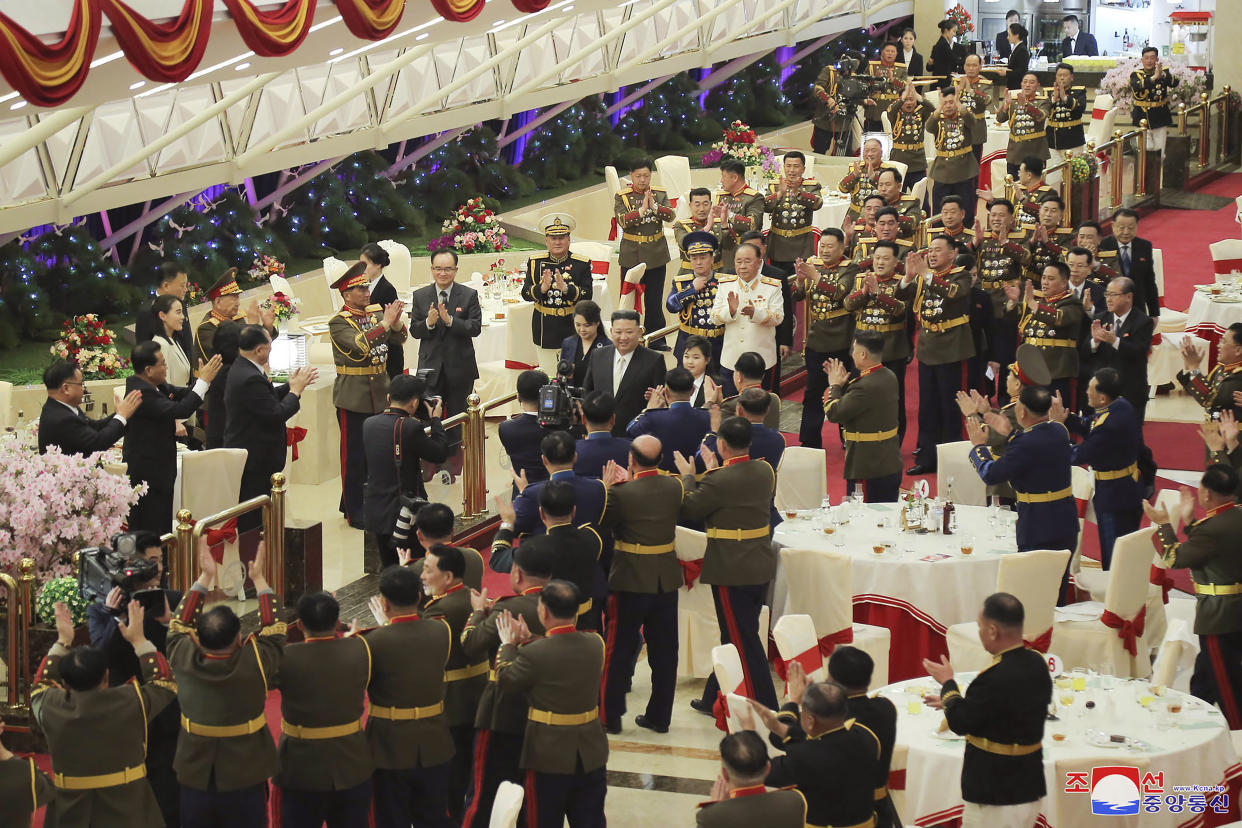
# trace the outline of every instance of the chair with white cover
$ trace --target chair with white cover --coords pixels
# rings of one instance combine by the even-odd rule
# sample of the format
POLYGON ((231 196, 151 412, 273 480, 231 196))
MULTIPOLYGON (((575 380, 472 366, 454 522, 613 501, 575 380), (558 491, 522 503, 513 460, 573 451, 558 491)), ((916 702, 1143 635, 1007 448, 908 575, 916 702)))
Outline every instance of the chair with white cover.
POLYGON ((968 441, 947 442, 937 445, 937 493, 947 493, 951 487, 953 502, 958 505, 987 506, 986 486, 970 462, 968 457, 973 445, 968 441))
POLYGON ((1177 373, 1183 370, 1185 364, 1181 352, 1182 344, 1188 336, 1202 356, 1199 368, 1201 372, 1206 373, 1209 354, 1209 342, 1188 332, 1170 333, 1156 333, 1153 337, 1152 345, 1148 357, 1148 382, 1150 396, 1154 398, 1156 394, 1155 388, 1164 385, 1173 384, 1176 388, 1180 388, 1176 380, 1177 373))
POLYGON ((408 247, 390 239, 378 241, 379 246, 389 254, 390 264, 384 268, 384 275, 396 290, 399 298, 404 298, 412 286, 412 265, 411 254, 408 247))
MULTIPOLYGON (((697 580, 678 589, 678 631, 679 637, 678 662, 678 675, 704 678, 712 672, 711 650, 720 643, 719 630, 711 588, 697 580)), ((675 537, 675 549, 679 560, 685 562, 702 561, 706 547, 706 536, 703 532, 677 526, 675 537)))
MULTIPOLYGON (((712 655, 713 670, 720 688, 720 695, 725 699, 726 711, 724 723, 730 733, 737 732, 742 729, 743 719, 748 716, 754 721, 756 731, 766 742, 768 732, 759 719, 751 710, 745 690, 745 675, 738 649, 732 644, 722 644, 713 648, 712 655)), ((718 718, 717 727, 721 726, 718 718)))
POLYGON ((991 192, 994 198, 1004 198, 1005 194, 1005 184, 1008 171, 1006 158, 1004 156, 992 160, 990 171, 990 182, 991 192))
POLYGON ((815 509, 820 506, 827 493, 826 476, 826 452, 822 449, 797 446, 791 446, 785 449, 779 464, 776 477, 775 505, 778 511, 815 509))
POLYGON ((1084 602, 1057 609, 1058 619, 1053 626, 1052 651, 1061 656, 1067 669, 1096 666, 1103 672, 1116 676, 1143 678, 1151 674, 1148 642, 1144 634, 1151 551, 1149 527, 1118 538, 1114 548, 1105 600, 1102 606, 1095 602, 1084 602))
POLYGON ((500 784, 496 792, 489 821, 488 828, 515 828, 520 817, 524 800, 524 787, 504 779, 500 784))
MULTIPOLYGON (((688 157, 680 155, 665 155, 655 159, 656 172, 659 173, 661 182, 673 207, 678 210, 678 214, 682 216, 681 207, 687 200, 687 195, 692 186, 691 180, 690 163, 688 157)), ((684 215, 689 215, 687 203, 687 210, 684 215)))
MULTIPOLYGON (((1215 277, 1215 282, 1219 283, 1231 280, 1236 277, 1242 276, 1242 239, 1231 238, 1215 242, 1209 244, 1215 277)), ((1238 200, 1242 200, 1241 195, 1238 200)))
POLYGON ((1163 251, 1156 247, 1153 251, 1153 267, 1158 296, 1160 312, 1157 331, 1164 333, 1173 333, 1185 331, 1188 318, 1188 314, 1184 311, 1178 311, 1166 306, 1165 297, 1165 284, 1163 260, 1163 251))
POLYGON ((638 294, 637 287, 640 283, 646 270, 646 264, 641 262, 625 271, 624 283, 632 287, 628 288, 623 288, 617 304, 617 310, 635 310, 638 294))
MULTIPOLYGON (((180 492, 180 507, 201 518, 230 508, 239 502, 241 478, 248 452, 244 449, 218 448, 204 451, 186 452, 181 455, 180 492)), ((240 595, 244 589, 245 569, 239 557, 235 530, 223 533, 223 553, 216 556, 221 565, 217 569, 217 586, 228 595, 240 595)), ((219 533, 224 527, 210 527, 219 533)))
POLYGON ((910 195, 916 199, 920 205, 925 204, 929 179, 925 177, 914 184, 911 188, 910 195))
POLYGON ((1112 96, 1105 94, 1097 94, 1094 99, 1092 117, 1087 126, 1085 139, 1097 147, 1110 140, 1120 111, 1114 104, 1112 96))
POLYGON ((7 381, 0 381, 0 428, 8 428, 14 424, 15 416, 12 412, 12 383, 7 381))
MULTIPOLYGON (((1166 630, 1166 620, 1163 581, 1168 568, 1159 554, 1154 552, 1149 575, 1149 583, 1146 603, 1145 630, 1147 640, 1154 645, 1162 640, 1166 630)), ((1089 593, 1091 600, 1102 602, 1106 596, 1108 581, 1108 572, 1101 569, 1085 568, 1075 574, 1074 579, 1078 588, 1089 593)), ((1138 531, 1146 532, 1149 539, 1154 532, 1153 526, 1138 531)), ((1161 494, 1171 491, 1176 502, 1176 490, 1162 490, 1161 494)))
POLYGON ((610 212, 613 197, 620 191, 621 187, 620 177, 615 166, 611 165, 606 165, 604 169, 605 173, 605 179, 610 201, 609 206, 610 212))
POLYGON ((1189 681, 1193 671, 1194 663, 1200 649, 1198 636, 1193 633, 1191 626, 1185 619, 1172 619, 1169 624, 1161 643, 1153 667, 1151 680, 1152 684, 1189 692, 1189 681))
POLYGON ((332 289, 332 284, 342 276, 351 265, 335 257, 325 257, 323 261, 324 278, 328 286, 334 312, 339 312, 345 303, 339 290, 332 289))
POLYGON ((800 663, 809 679, 813 681, 820 681, 826 679, 827 673, 813 621, 808 614, 784 614, 772 628, 773 638, 783 665, 777 669, 778 674, 785 671, 794 660, 800 663))
POLYGON ((283 276, 274 274, 269 277, 269 285, 271 286, 273 293, 282 293, 286 296, 291 297, 295 296, 290 282, 283 276))
POLYGON ((1095 485, 1094 475, 1091 470, 1081 466, 1071 466, 1072 488, 1080 519, 1094 521, 1094 511, 1093 500, 1095 485))
MULTIPOLYGON (((1028 645, 1042 652, 1048 652, 1053 627, 1054 613, 1063 574, 1070 554, 1068 550, 1037 550, 1003 556, 999 561, 996 591, 1014 594, 1021 602, 1024 609, 1023 639, 1028 645)), ((975 671, 983 669, 991 663, 992 657, 981 645, 977 621, 969 621, 950 626, 946 634, 950 660, 957 671, 975 671)))
POLYGON ((785 547, 779 551, 788 591, 782 617, 789 614, 805 614, 809 616, 819 637, 822 652, 829 656, 837 644, 849 644, 868 653, 875 663, 872 685, 884 687, 888 682, 891 633, 887 628, 853 622, 852 560, 848 555, 785 547))

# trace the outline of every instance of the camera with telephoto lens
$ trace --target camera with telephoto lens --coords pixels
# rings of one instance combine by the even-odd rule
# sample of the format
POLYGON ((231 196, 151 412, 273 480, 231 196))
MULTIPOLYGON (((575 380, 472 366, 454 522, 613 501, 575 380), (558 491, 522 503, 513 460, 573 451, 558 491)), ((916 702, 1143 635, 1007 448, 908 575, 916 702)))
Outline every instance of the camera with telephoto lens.
POLYGON ((160 587, 148 588, 142 586, 159 575, 159 562, 138 554, 137 535, 129 532, 113 536, 110 546, 86 548, 80 551, 78 557, 78 580, 79 592, 85 600, 104 604, 113 587, 120 587, 122 592, 121 610, 125 609, 131 599, 139 602, 147 612, 162 614, 164 607, 164 592, 160 587))
POLYGON ((840 59, 837 65, 839 74, 836 90, 840 107, 854 108, 862 104, 868 98, 873 98, 886 86, 886 81, 882 78, 865 74, 863 61, 858 56, 846 55, 840 59))
POLYGON ((584 389, 572 385, 573 364, 568 361, 562 360, 558 363, 557 376, 547 384, 539 389, 538 406, 539 424, 545 428, 568 430, 576 423, 578 407, 584 394, 584 389))

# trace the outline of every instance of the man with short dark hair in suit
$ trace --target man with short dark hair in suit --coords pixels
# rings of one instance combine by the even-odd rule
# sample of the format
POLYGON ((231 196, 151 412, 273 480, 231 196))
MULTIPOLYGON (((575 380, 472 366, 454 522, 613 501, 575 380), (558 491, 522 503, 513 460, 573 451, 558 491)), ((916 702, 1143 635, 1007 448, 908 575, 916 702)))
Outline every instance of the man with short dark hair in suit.
POLYGON ((1092 34, 1081 31, 1080 21, 1077 15, 1069 14, 1062 18, 1063 31, 1065 35, 1061 43, 1061 59, 1076 55, 1089 56, 1097 56, 1099 52, 1096 40, 1092 34))
MULTIPOLYGON (((380 244, 372 242, 363 246, 360 252, 360 261, 366 266, 365 275, 370 281, 370 297, 372 302, 385 306, 395 302, 399 298, 396 289, 383 274, 383 269, 391 263, 390 255, 380 244)), ((390 379, 404 373, 405 363, 403 348, 395 347, 388 350, 385 364, 386 372, 390 379)))
POLYGON ((576 475, 601 478, 605 467, 610 460, 622 466, 627 462, 631 441, 629 437, 617 437, 611 433, 615 420, 613 395, 607 391, 594 391, 585 395, 580 404, 587 436, 576 441, 576 458, 573 470, 576 475))
MULTIPOLYGON (((155 296, 170 294, 182 300, 188 317, 189 304, 184 302, 188 287, 188 275, 186 269, 177 262, 168 261, 160 264, 157 269, 155 296)), ((161 333, 156 323, 156 318, 151 312, 151 302, 144 297, 135 319, 135 344, 153 339, 155 335, 161 333)), ((186 322, 175 334, 186 355, 194 354, 194 331, 187 318, 186 322)))
POLYGON ((109 449, 123 436, 128 420, 137 409, 141 401, 141 392, 131 392, 122 400, 113 416, 92 421, 79 408, 85 392, 85 385, 82 374, 74 363, 59 359, 46 369, 43 376, 48 395, 39 419, 38 436, 39 451, 41 455, 52 445, 58 446, 64 454, 89 454, 109 449))
MULTIPOLYGON (((498 425, 498 437, 509 458, 511 471, 517 476, 525 475, 527 484, 547 479, 547 472, 543 465, 539 449, 540 442, 547 431, 540 425, 538 408, 539 390, 548 384, 548 377, 544 372, 537 370, 527 370, 520 374, 516 383, 517 400, 522 411, 498 425)), ((515 485, 512 495, 517 496, 518 490, 515 485)))
POLYGON ((616 421, 611 432, 616 436, 625 436, 628 423, 645 408, 648 392, 662 383, 666 370, 664 355, 642 346, 638 315, 635 311, 623 310, 612 313, 612 345, 592 352, 583 386, 586 391, 603 390, 613 392, 616 421))
POLYGON ((1151 241, 1137 236, 1139 218, 1137 212, 1129 208, 1120 208, 1113 213, 1112 235, 1104 238, 1099 245, 1100 251, 1116 251, 1116 265, 1121 275, 1129 277, 1134 283, 1134 305, 1155 320, 1160 315, 1160 293, 1156 281, 1154 267, 1154 253, 1151 241))
POLYGON ((664 448, 660 468, 671 473, 677 471, 672 457, 677 451, 688 457, 693 456, 699 445, 711 430, 711 414, 707 409, 694 407, 691 402, 693 391, 693 377, 687 369, 679 367, 668 371, 663 384, 652 394, 647 409, 632 420, 627 427, 627 432, 632 439, 648 433, 658 438, 664 448))
MULTIPOLYGON (((312 367, 298 368, 290 374, 288 383, 275 388, 267 374, 271 345, 270 334, 259 325, 246 325, 239 334, 239 356, 229 373, 225 395, 227 418, 224 441, 225 447, 247 449, 247 455, 240 487, 239 502, 270 492, 272 474, 284 470, 287 454, 285 424, 299 409, 301 393, 318 377, 318 370, 312 367)), ((258 526, 262 517, 257 510, 239 517, 238 527, 241 532, 258 526)))
MULTIPOLYGON (((459 267, 457 253, 452 250, 440 250, 431 256, 433 283, 420 288, 413 293, 410 311, 410 334, 419 341, 418 370, 431 369, 434 373, 428 380, 428 394, 442 397, 445 417, 465 412, 467 399, 479 374, 475 356, 473 339, 481 333, 482 315, 477 291, 454 281, 459 267)), ((460 442, 461 430, 458 426, 449 433, 454 442, 460 442)))
POLYGON ((1127 277, 1119 277, 1109 282, 1104 294, 1107 311, 1092 322, 1090 348, 1093 354, 1092 363, 1095 369, 1107 367, 1115 368, 1121 376, 1121 396, 1128 400, 1134 408, 1140 425, 1144 420, 1149 388, 1147 374, 1147 359, 1153 336, 1155 321, 1135 305, 1134 282, 1127 277))

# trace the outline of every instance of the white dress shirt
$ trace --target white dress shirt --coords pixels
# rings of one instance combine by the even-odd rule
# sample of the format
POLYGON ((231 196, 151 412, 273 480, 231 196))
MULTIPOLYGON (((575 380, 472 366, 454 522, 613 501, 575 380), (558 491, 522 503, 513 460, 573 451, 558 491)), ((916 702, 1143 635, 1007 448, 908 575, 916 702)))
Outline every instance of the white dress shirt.
POLYGON ((613 387, 612 391, 615 398, 624 375, 633 355, 633 351, 624 355, 618 350, 614 352, 613 377, 613 387))

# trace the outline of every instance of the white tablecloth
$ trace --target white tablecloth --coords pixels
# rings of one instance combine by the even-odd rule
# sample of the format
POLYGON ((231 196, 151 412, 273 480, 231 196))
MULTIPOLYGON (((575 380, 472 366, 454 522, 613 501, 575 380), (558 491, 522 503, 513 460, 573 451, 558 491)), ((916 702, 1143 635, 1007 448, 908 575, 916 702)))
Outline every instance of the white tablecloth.
POLYGON ((1235 294, 1231 295, 1213 296, 1206 290, 1200 290, 1197 285, 1187 313, 1186 331, 1215 344, 1230 325, 1237 322, 1242 322, 1242 299, 1235 294))
MULTIPOLYGON (((1070 705, 1058 708, 1059 721, 1046 722, 1043 754, 1048 795, 1040 808, 1049 828, 1072 828, 1106 822, 1092 815, 1092 795, 1087 792, 1066 792, 1067 786, 1084 787, 1066 774, 1085 773, 1088 781, 1094 766, 1133 766, 1139 769, 1140 785, 1145 773, 1164 773, 1158 812, 1141 812, 1136 816, 1109 816, 1108 826, 1163 828, 1200 824, 1201 817, 1191 812, 1186 794, 1182 794, 1183 810, 1176 814, 1163 799, 1178 795, 1173 786, 1214 786, 1242 774, 1223 715, 1203 702, 1174 690, 1164 689, 1160 697, 1154 697, 1149 682, 1091 677, 1084 692, 1054 686, 1054 698, 1073 697, 1070 705), (1183 704, 1181 712, 1168 715, 1161 710, 1167 699, 1183 704), (1087 730, 1105 734, 1102 747, 1092 743, 1087 730), (1131 741, 1116 746, 1106 738, 1115 733, 1131 741), (1088 699, 1096 703, 1094 710, 1084 707, 1088 699), (1064 741, 1054 741, 1053 734, 1065 735, 1064 741), (1172 724, 1166 728, 1158 726, 1162 719, 1172 724)), ((904 790, 893 788, 901 817, 905 825, 934 825, 961 817, 960 779, 965 741, 948 733, 936 734, 944 714, 921 705, 922 694, 939 692, 934 680, 922 677, 880 689, 898 708, 897 738, 892 770, 904 775, 904 790)), ((1236 802, 1229 802, 1233 820, 1237 818, 1236 802)), ((1155 788, 1141 792, 1155 797, 1155 788)))
POLYGON ((850 202, 849 197, 829 192, 823 194, 823 203, 820 209, 815 212, 813 218, 814 226, 821 229, 831 227, 840 228, 845 218, 850 202))
MULTIPOLYGON (((849 553, 853 560, 853 603, 876 603, 901 607, 943 635, 949 625, 974 620, 985 597, 995 591, 1000 555, 1017 552, 1012 516, 1004 527, 1005 538, 997 538, 989 521, 989 507, 957 506, 959 532, 951 536, 902 532, 897 504, 867 504, 861 515, 827 536, 810 515, 781 522, 773 536, 777 546, 849 553), (872 551, 875 543, 891 542, 892 549, 879 556, 872 551), (973 538, 973 553, 965 556, 960 551, 964 540, 973 538), (890 527, 876 525, 887 519, 890 527)), ((772 614, 773 623, 783 615, 787 590, 784 571, 779 566, 773 585, 772 614)))

